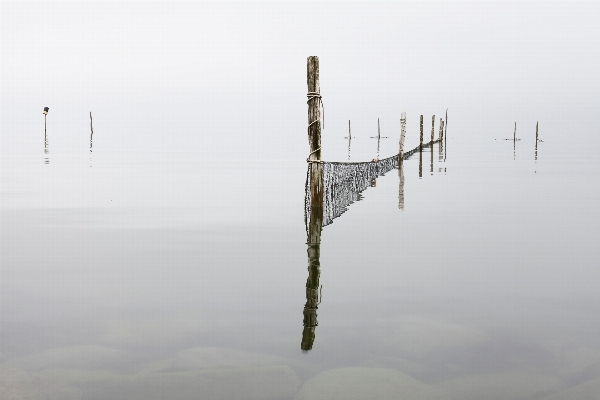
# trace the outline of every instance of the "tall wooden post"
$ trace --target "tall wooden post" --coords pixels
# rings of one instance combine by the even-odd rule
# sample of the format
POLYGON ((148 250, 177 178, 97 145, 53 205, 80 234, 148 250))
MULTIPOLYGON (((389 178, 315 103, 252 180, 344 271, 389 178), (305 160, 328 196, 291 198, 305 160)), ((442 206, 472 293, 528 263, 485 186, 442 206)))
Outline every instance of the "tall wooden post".
POLYGON ((320 110, 321 100, 319 78, 319 60, 317 56, 312 56, 307 59, 308 113, 308 137, 310 149, 310 154, 308 158, 310 169, 310 183, 311 207, 322 207, 323 197, 321 156, 321 112, 320 110))
POLYGON ((515 123, 514 132, 513 141, 516 141, 516 121, 515 123))
POLYGON ((430 143, 433 144, 434 140, 434 130, 435 118, 435 114, 434 116, 433 114, 432 119, 431 136, 430 143))
POLYGON ((312 56, 307 58, 308 114, 308 138, 311 153, 308 158, 309 165, 308 169, 309 179, 306 196, 310 196, 310 214, 307 218, 307 232, 308 278, 306 284, 306 301, 303 312, 303 330, 301 348, 305 352, 312 348, 315 337, 315 329, 317 325, 317 307, 319 302, 318 293, 320 270, 320 246, 323 216, 323 183, 321 157, 321 115, 320 110, 321 100, 319 80, 319 62, 318 57, 312 56))
POLYGON ((421 115, 420 118, 420 151, 422 151, 423 147, 423 115, 421 115))

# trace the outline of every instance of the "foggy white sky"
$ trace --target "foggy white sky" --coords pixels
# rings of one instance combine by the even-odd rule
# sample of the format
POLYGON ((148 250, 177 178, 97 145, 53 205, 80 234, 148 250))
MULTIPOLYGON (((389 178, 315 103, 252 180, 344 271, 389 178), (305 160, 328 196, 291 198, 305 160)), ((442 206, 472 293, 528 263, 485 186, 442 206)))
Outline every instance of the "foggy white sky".
POLYGON ((262 124, 278 131, 297 125, 301 133, 306 116, 306 56, 317 55, 321 61, 321 87, 326 107, 326 128, 344 130, 350 117, 356 121, 357 132, 380 116, 382 121, 397 120, 402 109, 407 108, 410 114, 437 114, 449 107, 455 117, 515 121, 531 116, 532 121, 570 109, 572 118, 588 117, 600 108, 600 26, 600 3, 388 3, 139 3, 42 3, 1 2, 2 134, 5 147, 11 143, 10 136, 45 106, 50 106, 56 124, 93 109, 98 115, 98 124, 113 122, 113 130, 130 117, 136 120, 136 127, 173 127, 182 132, 199 124, 237 131, 244 126, 262 124))

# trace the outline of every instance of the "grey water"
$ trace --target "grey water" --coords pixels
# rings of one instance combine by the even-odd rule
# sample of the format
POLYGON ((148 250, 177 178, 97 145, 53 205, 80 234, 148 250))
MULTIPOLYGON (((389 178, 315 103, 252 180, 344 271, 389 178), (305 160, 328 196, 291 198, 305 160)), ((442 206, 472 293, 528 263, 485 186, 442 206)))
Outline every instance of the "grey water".
MULTIPOLYGON (((512 121, 483 134, 463 114, 450 112, 445 146, 432 145, 382 176, 321 233, 319 299, 311 351, 301 351, 308 268, 304 206, 307 148, 288 149, 290 157, 202 157, 180 142, 163 149, 156 136, 131 142, 94 127, 94 136, 61 134, 49 126, 45 139, 41 129, 21 139, 21 152, 2 156, 0 397, 11 399, 353 399, 366 398, 557 399, 600 398, 600 267, 599 233, 600 167, 594 146, 566 144, 557 130, 540 121, 540 143, 535 142, 535 123, 518 131, 519 142, 503 140, 512 136, 512 121)), ((399 126, 378 144, 370 132, 354 133, 351 144, 340 134, 323 131, 324 159, 362 161, 397 154, 399 126)), ((418 145, 417 114, 408 112, 407 150, 418 145)))

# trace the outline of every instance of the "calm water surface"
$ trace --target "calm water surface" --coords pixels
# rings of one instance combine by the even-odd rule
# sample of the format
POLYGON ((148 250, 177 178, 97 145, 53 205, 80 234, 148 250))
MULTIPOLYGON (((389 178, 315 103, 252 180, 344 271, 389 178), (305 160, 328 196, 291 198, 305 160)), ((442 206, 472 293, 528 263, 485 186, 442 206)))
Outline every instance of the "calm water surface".
MULTIPOLYGON (((42 141, 21 154, 2 156, 2 185, 0 397, 11 399, 496 399, 600 399, 600 268, 599 232, 600 168, 592 147, 547 140, 535 146, 534 132, 515 143, 462 130, 449 124, 447 150, 424 150, 420 178, 418 153, 403 163, 403 209, 399 208, 399 171, 395 169, 378 178, 346 212, 323 229, 321 238, 318 319, 311 351, 301 352, 308 271, 307 239, 304 221, 305 147, 289 159, 199 157, 183 146, 177 151, 109 151, 97 131, 91 152, 85 140, 79 149, 62 149, 60 135, 49 133, 46 153, 42 141)), ((324 158, 335 160, 369 160, 377 155, 376 140, 356 134, 351 149, 342 137, 328 140, 324 158)), ((397 137, 382 140, 379 157, 396 154, 397 137)), ((417 136, 409 132, 407 148, 416 146, 417 136)))

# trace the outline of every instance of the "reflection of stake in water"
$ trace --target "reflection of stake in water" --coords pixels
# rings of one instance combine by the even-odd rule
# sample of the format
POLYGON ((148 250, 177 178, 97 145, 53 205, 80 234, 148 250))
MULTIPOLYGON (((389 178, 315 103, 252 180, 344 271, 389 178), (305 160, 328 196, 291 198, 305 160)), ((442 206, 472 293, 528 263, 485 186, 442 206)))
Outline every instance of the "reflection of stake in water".
POLYGON ((403 161, 401 158, 399 161, 398 169, 399 183, 398 208, 403 211, 404 211, 404 182, 403 165, 403 161))

